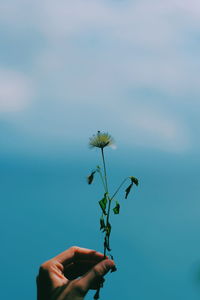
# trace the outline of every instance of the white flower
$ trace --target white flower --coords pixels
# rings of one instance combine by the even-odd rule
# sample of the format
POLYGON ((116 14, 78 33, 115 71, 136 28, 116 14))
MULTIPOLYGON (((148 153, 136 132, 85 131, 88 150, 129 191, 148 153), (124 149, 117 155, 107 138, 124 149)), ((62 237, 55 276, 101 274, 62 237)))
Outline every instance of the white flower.
POLYGON ((112 146, 114 143, 114 141, 111 135, 110 134, 98 131, 97 134, 92 136, 89 140, 89 147, 92 148, 97 147, 102 149, 107 146, 112 146))

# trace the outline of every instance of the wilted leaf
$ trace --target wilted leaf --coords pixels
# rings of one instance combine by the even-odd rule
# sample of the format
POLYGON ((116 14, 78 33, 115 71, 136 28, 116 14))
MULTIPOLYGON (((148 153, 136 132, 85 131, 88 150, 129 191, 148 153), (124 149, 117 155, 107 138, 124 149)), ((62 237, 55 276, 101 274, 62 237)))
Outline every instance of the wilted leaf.
POLYGON ((107 195, 105 192, 104 197, 104 198, 99 201, 99 204, 104 214, 105 215, 106 215, 106 211, 107 199, 106 195, 107 195))
POLYGON ((113 209, 114 214, 119 214, 120 209, 120 205, 116 200, 116 205, 113 209))
POLYGON ((87 177, 87 181, 89 185, 90 184, 92 183, 94 178, 94 173, 95 175, 96 171, 94 171, 87 177))
POLYGON ((109 222, 106 227, 106 233, 109 238, 111 231, 111 224, 109 222))
POLYGON ((125 191, 126 195, 125 193, 125 198, 126 200, 128 196, 133 185, 133 181, 127 188, 125 191))
POLYGON ((105 229, 106 225, 105 224, 104 219, 102 216, 100 219, 100 230, 105 229))
POLYGON ((130 176, 130 178, 133 184, 134 183, 137 187, 139 183, 138 179, 132 176, 130 176))

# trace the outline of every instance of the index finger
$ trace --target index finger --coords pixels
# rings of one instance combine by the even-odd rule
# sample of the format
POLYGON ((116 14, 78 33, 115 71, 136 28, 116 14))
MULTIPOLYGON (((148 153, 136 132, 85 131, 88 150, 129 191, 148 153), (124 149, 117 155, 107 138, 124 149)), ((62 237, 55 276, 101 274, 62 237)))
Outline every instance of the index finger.
POLYGON ((84 260, 90 261, 93 262, 97 262, 97 263, 101 261, 105 258, 103 254, 94 250, 84 248, 76 247, 78 246, 73 246, 55 257, 54 259, 55 259, 61 263, 62 265, 66 265, 70 263, 79 261, 84 260))

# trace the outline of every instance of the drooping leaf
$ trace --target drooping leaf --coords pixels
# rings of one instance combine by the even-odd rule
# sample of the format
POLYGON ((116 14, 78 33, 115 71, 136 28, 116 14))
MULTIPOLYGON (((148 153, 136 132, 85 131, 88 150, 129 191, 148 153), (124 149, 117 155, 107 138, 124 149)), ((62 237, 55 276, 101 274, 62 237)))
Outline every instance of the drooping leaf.
POLYGON ((89 185, 90 184, 92 183, 94 178, 94 173, 95 175, 96 171, 94 171, 87 177, 87 181, 89 185))
POLYGON ((130 178, 133 184, 134 183, 137 187, 139 183, 139 182, 137 178, 133 176, 130 176, 130 178))
POLYGON ((105 193, 104 195, 104 199, 103 197, 99 202, 99 204, 102 210, 104 215, 106 215, 106 211, 107 199, 107 193, 105 193))
POLYGON ((116 205, 113 209, 114 214, 119 214, 120 210, 120 205, 116 200, 116 205))
POLYGON ((106 234, 109 238, 111 232, 111 228, 112 228, 110 223, 108 221, 108 223, 106 227, 106 234))
POLYGON ((106 226, 104 220, 103 215, 100 219, 100 230, 105 229, 106 226))
POLYGON ((127 188, 125 191, 126 195, 125 193, 125 198, 126 200, 128 196, 133 185, 133 182, 131 182, 131 183, 127 188))

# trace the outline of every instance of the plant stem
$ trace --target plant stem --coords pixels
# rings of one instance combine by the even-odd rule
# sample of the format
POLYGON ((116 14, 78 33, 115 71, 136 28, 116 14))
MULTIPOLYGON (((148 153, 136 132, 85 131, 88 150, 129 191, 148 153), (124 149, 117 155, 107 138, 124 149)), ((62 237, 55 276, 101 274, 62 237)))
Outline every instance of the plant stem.
MULTIPOLYGON (((105 191, 107 195, 106 196, 109 201, 107 214, 106 221, 106 228, 108 227, 109 221, 110 212, 111 204, 111 200, 109 196, 108 185, 107 177, 106 166, 104 154, 103 148, 101 148, 101 152, 102 156, 104 171, 104 181, 103 178, 102 179, 103 184, 105 181, 104 189, 105 187, 105 191)), ((99 287, 96 292, 94 296, 94 299, 99 299, 100 289, 102 287, 99 287)), ((104 258, 106 258, 106 251, 107 249, 104 243, 104 258)), ((108 237, 108 245, 109 243, 109 235, 108 237)), ((100 176, 102 177, 102 175, 100 171, 100 176)), ((105 233, 105 237, 106 239, 106 234, 108 233, 105 233)))
MULTIPOLYGON (((108 204, 108 208, 106 220, 106 228, 108 228, 109 220, 110 212, 111 204, 111 200, 108 196, 109 203, 108 204)), ((107 250, 106 246, 104 246, 104 257, 106 257, 106 250, 107 250)), ((108 236, 108 241, 107 242, 109 246, 110 233, 108 236)))
POLYGON ((115 192, 111 198, 111 200, 114 198, 119 191, 122 186, 126 181, 127 180, 130 178, 128 177, 124 179, 115 192))
MULTIPOLYGON (((104 172, 105 183, 107 196, 108 202, 109 200, 108 207, 106 221, 106 228, 108 228, 110 214, 111 204, 112 199, 109 197, 108 184, 107 177, 106 166, 104 154, 103 148, 101 148, 102 160, 103 160, 104 172)), ((104 246, 104 257, 106 257, 106 251, 107 249, 105 245, 104 246)), ((109 243, 109 239, 110 235, 107 236, 108 238, 108 245, 109 243)), ((105 234, 105 238, 106 238, 107 232, 105 234)))
POLYGON ((104 171, 105 183, 106 191, 108 194, 108 186, 107 177, 106 166, 105 162, 104 151, 102 147, 101 150, 102 157, 103 163, 104 171))

